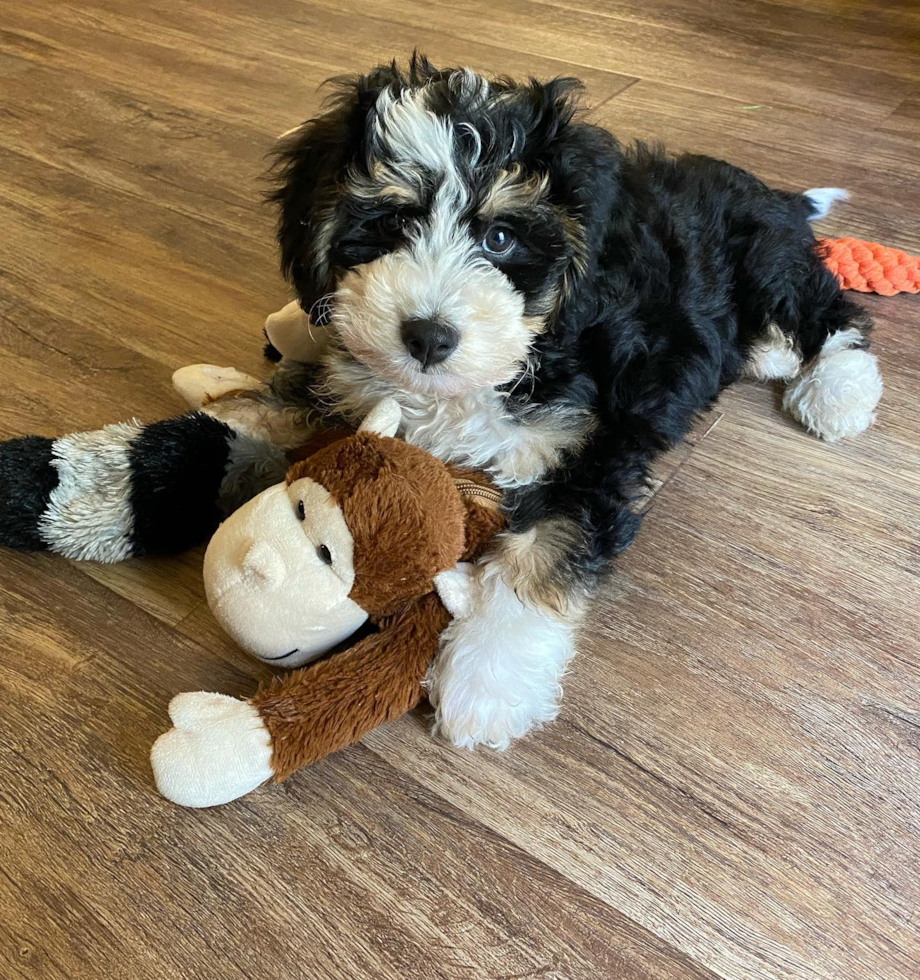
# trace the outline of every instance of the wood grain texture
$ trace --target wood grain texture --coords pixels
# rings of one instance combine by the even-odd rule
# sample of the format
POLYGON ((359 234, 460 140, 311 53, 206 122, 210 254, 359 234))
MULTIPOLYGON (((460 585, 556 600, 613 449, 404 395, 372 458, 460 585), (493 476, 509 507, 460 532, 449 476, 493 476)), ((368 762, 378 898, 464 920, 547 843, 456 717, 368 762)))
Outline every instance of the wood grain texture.
MULTIPOLYGON (((818 444, 780 414, 777 388, 739 384, 661 466, 643 533, 609 576, 571 671, 560 721, 502 754, 456 752, 429 738, 425 715, 417 712, 309 771, 216 811, 182 811, 155 795, 146 759, 172 694, 201 687, 244 696, 267 675, 222 635, 204 605, 199 550, 178 558, 95 568, 45 556, 0 556, 0 976, 17 980, 544 978, 548 980, 910 980, 920 974, 920 307, 915 297, 869 298, 886 390, 875 429, 839 447, 818 444)), ((287 297, 278 279, 262 176, 275 136, 317 108, 321 80, 420 47, 437 60, 515 74, 577 74, 587 82, 594 115, 624 139, 652 139, 734 160, 782 187, 847 185, 855 196, 820 225, 825 234, 855 234, 920 252, 920 8, 911 0, 617 0, 457 0, 436 6, 419 1, 293 0, 178 2, 6 0, 0 25, 0 436, 62 433, 136 415, 148 421, 183 408, 169 386, 170 371, 190 361, 217 361, 261 373, 260 321, 287 297)))

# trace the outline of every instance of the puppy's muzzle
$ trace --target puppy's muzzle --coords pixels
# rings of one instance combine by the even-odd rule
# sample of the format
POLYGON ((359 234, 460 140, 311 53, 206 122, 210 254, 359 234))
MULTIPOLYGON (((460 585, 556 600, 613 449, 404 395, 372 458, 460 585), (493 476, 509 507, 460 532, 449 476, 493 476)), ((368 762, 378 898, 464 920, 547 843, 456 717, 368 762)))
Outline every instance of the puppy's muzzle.
POLYGON ((455 329, 437 320, 427 319, 411 319, 403 322, 401 328, 401 337, 404 345, 409 353, 425 370, 443 362, 453 353, 459 342, 459 334, 455 329))

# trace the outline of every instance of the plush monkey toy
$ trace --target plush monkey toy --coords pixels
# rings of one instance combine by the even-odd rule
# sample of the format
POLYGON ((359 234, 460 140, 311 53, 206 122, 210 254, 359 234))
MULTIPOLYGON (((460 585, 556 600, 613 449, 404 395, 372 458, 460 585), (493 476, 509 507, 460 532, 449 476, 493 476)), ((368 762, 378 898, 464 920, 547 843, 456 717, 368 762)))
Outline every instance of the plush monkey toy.
POLYGON ((218 621, 243 647, 263 661, 291 667, 316 659, 369 622, 373 631, 323 660, 274 680, 248 701, 202 692, 179 694, 168 707, 174 727, 155 742, 150 757, 157 785, 162 795, 185 806, 206 807, 237 799, 272 777, 278 781, 405 713, 421 700, 423 679, 451 615, 463 615, 465 576, 459 563, 476 560, 503 525, 498 493, 482 474, 448 467, 423 450, 393 438, 400 421, 399 405, 390 398, 379 404, 354 435, 338 440, 291 467, 283 483, 268 488, 230 516, 213 536, 205 558, 205 582, 209 603, 218 621))

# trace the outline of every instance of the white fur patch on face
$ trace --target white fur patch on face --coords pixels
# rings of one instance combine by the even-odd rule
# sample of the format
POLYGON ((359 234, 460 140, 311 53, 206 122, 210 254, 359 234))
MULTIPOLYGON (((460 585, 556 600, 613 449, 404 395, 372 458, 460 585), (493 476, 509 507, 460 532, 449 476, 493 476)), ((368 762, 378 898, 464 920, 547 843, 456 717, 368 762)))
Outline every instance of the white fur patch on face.
POLYGON ((817 358, 786 391, 783 403, 785 410, 799 420, 807 430, 828 442, 863 432, 875 422, 875 411, 882 394, 883 386, 876 357, 858 346, 864 342, 860 330, 850 329, 829 336, 817 358))
POLYGON ((424 88, 406 90, 397 94, 389 86, 378 97, 371 125, 370 149, 365 174, 354 168, 348 175, 348 190, 354 196, 365 199, 386 199, 404 204, 419 203, 423 198, 426 181, 431 174, 439 174, 457 185, 454 129, 450 119, 436 114, 428 108, 428 91, 424 88))
POLYGON ((376 148, 385 148, 386 158, 400 164, 423 169, 432 173, 450 174, 455 170, 454 149, 455 140, 452 121, 449 117, 436 115, 428 106, 428 92, 423 88, 405 90, 397 95, 389 86, 379 95, 375 107, 372 142, 376 148))
POLYGON ((117 562, 129 557, 133 550, 132 538, 134 522, 131 494, 130 444, 140 435, 142 428, 139 423, 117 423, 95 431, 72 434, 54 441, 52 463, 58 473, 58 484, 52 492, 45 512, 39 522, 39 533, 51 551, 72 559, 117 562))
POLYGON ((508 382, 521 371, 534 336, 533 321, 524 315, 524 300, 504 275, 474 253, 473 243, 465 239, 445 242, 437 228, 433 234, 422 232, 413 245, 388 254, 347 274, 338 290, 332 322, 350 352, 382 378, 411 391, 451 395, 508 382), (458 332, 458 345, 448 359, 427 371, 408 353, 401 336, 402 323, 414 319, 440 320, 458 332))
MULTIPOLYGON (((332 323, 351 353, 383 378, 406 390, 450 396, 510 381, 521 371, 535 333, 543 328, 542 320, 524 315, 524 298, 506 277, 487 260, 470 234, 466 212, 470 198, 462 173, 475 163, 479 145, 475 139, 466 140, 462 149, 452 121, 428 109, 428 93, 425 88, 395 94, 388 89, 378 97, 371 141, 370 184, 352 175, 348 187, 359 196, 410 196, 422 200, 425 187, 437 187, 429 212, 407 227, 407 241, 395 250, 344 275, 336 292, 332 323), (438 320, 459 333, 459 345, 444 362, 426 370, 407 352, 400 333, 403 322, 410 320, 438 320)), ((487 93, 487 83, 472 73, 458 73, 453 86, 476 86, 487 93)), ((498 199, 508 195, 521 174, 514 172, 497 190, 498 199)))

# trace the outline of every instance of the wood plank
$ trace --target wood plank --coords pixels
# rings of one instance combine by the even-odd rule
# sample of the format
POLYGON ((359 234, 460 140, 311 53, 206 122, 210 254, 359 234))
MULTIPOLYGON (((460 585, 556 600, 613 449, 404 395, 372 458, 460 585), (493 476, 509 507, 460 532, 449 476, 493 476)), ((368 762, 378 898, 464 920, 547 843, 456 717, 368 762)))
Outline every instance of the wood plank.
POLYGON ((833 4, 833 30, 828 31, 828 9, 822 4, 783 0, 721 0, 717 3, 686 4, 678 0, 650 0, 638 6, 625 0, 534 0, 542 4, 583 13, 609 21, 646 26, 686 35, 692 44, 705 37, 707 49, 769 48, 773 57, 777 46, 789 55, 870 70, 881 70, 902 79, 920 80, 920 65, 916 44, 920 34, 920 8, 911 2, 872 4, 833 4))
MULTIPOLYGON (((703 980, 711 975, 499 836, 477 825, 417 781, 361 748, 328 760, 286 787, 267 786, 248 799, 215 811, 183 810, 156 796, 146 762, 150 743, 163 728, 169 694, 201 685, 241 693, 253 685, 244 674, 85 579, 72 567, 43 558, 15 557, 0 566, 0 597, 9 629, 4 649, 0 766, 4 775, 0 906, 7 942, 0 945, 0 967, 5 977, 126 977, 163 980, 214 975, 208 962, 227 977, 438 978, 493 976, 703 980), (495 888, 508 877, 521 887, 495 888)), ((407 717, 394 730, 418 726, 407 717)))
POLYGON ((863 474, 845 452, 817 445, 779 423, 764 436, 763 420, 735 420, 729 410, 657 499, 640 539, 619 565, 592 620, 569 680, 562 724, 531 738, 507 755, 445 758, 420 732, 408 743, 386 731, 371 737, 370 746, 395 765, 418 774, 452 802, 554 867, 565 868, 582 886, 681 947, 723 977, 914 977, 920 963, 920 937, 914 916, 920 897, 914 867, 920 839, 920 809, 913 789, 920 774, 920 667, 916 532, 920 493, 914 474, 897 487, 883 465, 863 474), (533 807, 526 827, 516 827, 508 796, 533 807), (878 516, 879 499, 895 501, 901 493, 907 498, 878 516))
MULTIPOLYGON (((719 35, 712 29, 703 34, 677 30, 671 25, 602 17, 593 12, 564 8, 531 0, 494 0, 489 6, 490 27, 500 35, 514 36, 519 50, 535 56, 555 56, 588 68, 613 71, 641 78, 688 87, 704 93, 734 97, 750 103, 765 103, 795 108, 809 107, 854 124, 873 124, 888 115, 914 89, 914 82, 876 67, 864 68, 811 60, 774 41, 768 60, 763 58, 764 43, 735 33, 719 35)), ((416 25, 427 30, 440 21, 440 9, 414 0, 394 0, 375 14, 384 32, 389 24, 416 25)), ((478 0, 460 0, 452 5, 448 31, 460 40, 475 41, 481 35, 482 15, 478 0)), ((356 0, 310 0, 311 8, 319 6, 325 11, 347 11, 353 18, 367 18, 367 10, 356 0)))
POLYGON ((329 76, 358 72, 397 56, 403 62, 415 47, 446 63, 467 64, 495 72, 553 76, 578 72, 590 86, 599 103, 632 82, 631 76, 606 70, 594 70, 560 58, 557 51, 538 56, 524 55, 503 43, 497 32, 485 43, 482 36, 460 43, 435 20, 430 26, 393 24, 383 33, 376 18, 335 9, 317 11, 291 0, 277 0, 256 14, 247 3, 200 3, 193 7, 165 5, 148 11, 116 0, 61 9, 46 0, 28 8, 27 14, 13 10, 10 25, 17 30, 9 43, 12 53, 51 65, 60 63, 59 51, 68 49, 68 62, 84 72, 178 106, 203 111, 231 123, 242 120, 260 128, 267 135, 278 135, 316 109, 320 100, 316 88, 329 76), (180 51, 187 68, 180 76, 173 69, 175 53, 180 51), (323 29, 317 34, 317 16, 323 29))

